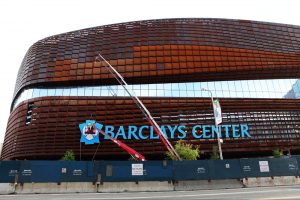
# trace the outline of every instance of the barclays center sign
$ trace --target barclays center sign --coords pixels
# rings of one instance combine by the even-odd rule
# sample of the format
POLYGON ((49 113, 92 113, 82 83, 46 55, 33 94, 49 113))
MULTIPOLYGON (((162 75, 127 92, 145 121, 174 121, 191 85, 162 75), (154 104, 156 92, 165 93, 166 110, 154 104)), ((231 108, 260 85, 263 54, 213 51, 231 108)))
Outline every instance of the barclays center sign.
MULTIPOLYGON (((232 124, 230 125, 219 125, 217 130, 216 126, 212 125, 196 125, 192 127, 191 131, 186 131, 190 129, 183 125, 178 126, 176 125, 164 125, 160 126, 162 131, 167 138, 174 139, 185 139, 190 133, 194 139, 210 139, 217 138, 217 131, 219 134, 220 138, 251 138, 247 124, 232 124)), ((155 132, 154 127, 145 125, 140 127, 134 126, 121 126, 117 127, 111 126, 105 126, 104 129, 105 133, 116 139, 134 139, 138 140, 143 139, 159 139, 159 136, 155 132)), ((106 136, 104 139, 108 139, 106 136)))
MULTIPOLYGON (((165 136, 170 139, 183 139, 187 138, 202 139, 212 139, 217 138, 217 132, 220 138, 251 138, 247 124, 232 124, 224 125, 218 125, 218 131, 215 125, 194 125, 191 129, 186 126, 182 125, 164 125, 160 126, 161 129, 165 136)), ((86 123, 80 124, 79 126, 82 134, 81 138, 81 142, 89 143, 91 144, 95 143, 99 143, 99 131, 102 130, 105 134, 104 139, 109 139, 109 136, 116 139, 129 140, 134 140, 159 139, 159 137, 152 126, 146 125, 138 127, 138 126, 118 126, 105 125, 97 123, 93 120, 87 120, 86 123)))

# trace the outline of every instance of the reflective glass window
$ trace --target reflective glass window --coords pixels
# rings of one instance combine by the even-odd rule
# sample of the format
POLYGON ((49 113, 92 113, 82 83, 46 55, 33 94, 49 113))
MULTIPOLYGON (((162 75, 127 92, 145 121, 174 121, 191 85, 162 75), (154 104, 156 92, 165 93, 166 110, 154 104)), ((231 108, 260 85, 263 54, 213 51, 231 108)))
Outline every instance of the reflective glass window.
POLYGON ((171 97, 172 95, 172 90, 170 89, 166 89, 165 88, 164 93, 166 97, 171 97))
POLYGON ((141 90, 141 94, 139 95, 144 96, 149 96, 149 92, 148 94, 149 90, 141 90))
POLYGON ((34 88, 32 97, 34 98, 39 97, 39 95, 40 89, 35 89, 34 88))
POLYGON ((141 96, 141 91, 139 90, 134 90, 135 95, 137 96, 141 96))
MULTIPOLYGON (((201 90, 203 88, 210 90, 215 97, 234 98, 300 98, 300 79, 276 79, 274 80, 259 80, 227 81, 205 82, 179 83, 144 84, 140 85, 128 85, 129 91, 134 91, 135 94, 139 96, 168 97, 210 97, 210 92, 201 90)), ((112 86, 78 87, 52 88, 32 88, 24 90, 19 96, 17 96, 13 104, 15 106, 22 101, 35 97, 50 96, 124 96, 128 96, 128 94, 122 86, 118 85, 110 85, 112 86)))
POLYGON ((48 90, 46 89, 40 89, 40 94, 39 95, 40 97, 47 96, 48 96, 48 90))
POLYGON ((93 96, 93 88, 92 87, 88 87, 84 89, 86 90, 85 91, 84 96, 93 96))
POLYGON ((70 96, 70 88, 64 88, 63 91, 63 96, 70 96))
POLYGON ((78 89, 76 88, 71 88, 70 91, 70 96, 77 96, 78 94, 78 89))
POLYGON ((32 98, 33 94, 33 89, 28 89, 27 97, 28 99, 32 98))
POLYGON ((48 96, 55 96, 55 89, 48 89, 48 96))
POLYGON ((101 96, 101 92, 100 88, 96 87, 93 89, 93 96, 101 96))
POLYGON ((55 96, 63 96, 63 89, 56 89, 55 92, 55 96))
POLYGON ((101 92, 101 96, 110 96, 109 93, 108 89, 102 88, 101 92))
POLYGON ((78 88, 78 96, 85 96, 84 88, 83 87, 79 87, 81 88, 78 88))
POLYGON ((28 90, 25 90, 24 93, 23 91, 21 95, 24 96, 21 98, 25 100, 28 99, 28 90))

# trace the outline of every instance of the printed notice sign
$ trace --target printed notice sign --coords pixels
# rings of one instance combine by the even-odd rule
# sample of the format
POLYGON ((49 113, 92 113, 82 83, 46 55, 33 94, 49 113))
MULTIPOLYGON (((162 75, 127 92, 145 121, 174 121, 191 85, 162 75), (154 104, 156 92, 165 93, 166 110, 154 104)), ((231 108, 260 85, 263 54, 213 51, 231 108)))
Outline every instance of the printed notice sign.
POLYGON ((141 175, 143 175, 143 164, 132 164, 132 176, 141 175))
POLYGON ((269 166, 268 161, 259 161, 260 172, 269 172, 269 166))

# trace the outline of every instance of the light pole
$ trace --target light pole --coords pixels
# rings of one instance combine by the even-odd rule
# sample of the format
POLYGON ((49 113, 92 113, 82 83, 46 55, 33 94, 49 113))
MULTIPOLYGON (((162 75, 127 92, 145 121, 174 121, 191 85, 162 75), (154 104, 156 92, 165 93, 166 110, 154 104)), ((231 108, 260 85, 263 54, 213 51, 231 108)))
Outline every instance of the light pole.
POLYGON ((214 119, 216 128, 217 136, 218 145, 219 151, 219 155, 221 160, 223 160, 223 156, 222 152, 221 143, 219 135, 218 124, 216 120, 216 116, 214 106, 213 96, 211 90, 205 88, 201 88, 202 91, 206 91, 210 93, 212 106, 213 110, 214 119))

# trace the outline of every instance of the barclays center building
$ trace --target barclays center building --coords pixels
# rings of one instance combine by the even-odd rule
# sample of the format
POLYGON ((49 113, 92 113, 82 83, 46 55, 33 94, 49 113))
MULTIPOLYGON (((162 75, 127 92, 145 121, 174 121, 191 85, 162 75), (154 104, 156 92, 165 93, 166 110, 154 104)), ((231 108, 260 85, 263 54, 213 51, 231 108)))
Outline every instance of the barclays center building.
MULTIPOLYGON (((89 119, 94 120, 103 125, 103 130, 142 154, 148 159, 164 159, 167 150, 139 108, 107 69, 104 61, 94 61, 99 53, 121 74, 129 85, 129 89, 137 95, 148 109, 157 123, 161 126, 169 141, 174 144, 181 139, 200 146, 201 158, 208 158, 211 153, 213 146, 217 144, 211 98, 218 98, 222 109, 222 122, 219 127, 223 141, 222 147, 224 158, 239 158, 271 155, 274 149, 282 149, 285 153, 300 154, 300 26, 243 20, 187 18, 189 19, 165 19, 129 22, 95 27, 51 36, 37 42, 30 47, 24 58, 18 73, 1 158, 5 160, 26 159, 60 159, 66 150, 73 150, 77 157, 81 154, 83 160, 91 160, 98 145, 85 145, 80 143, 81 134, 78 125, 89 119)), ((111 141, 100 135, 100 146, 94 158, 98 159, 128 159, 129 155, 111 141)))

